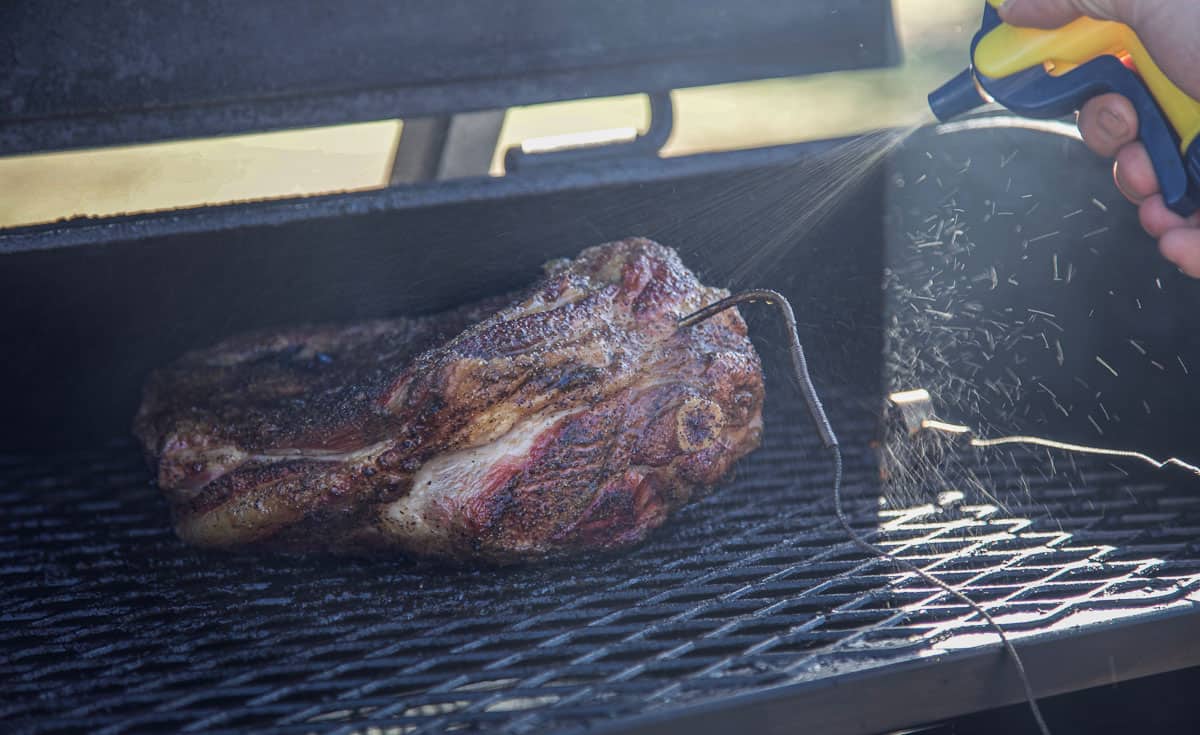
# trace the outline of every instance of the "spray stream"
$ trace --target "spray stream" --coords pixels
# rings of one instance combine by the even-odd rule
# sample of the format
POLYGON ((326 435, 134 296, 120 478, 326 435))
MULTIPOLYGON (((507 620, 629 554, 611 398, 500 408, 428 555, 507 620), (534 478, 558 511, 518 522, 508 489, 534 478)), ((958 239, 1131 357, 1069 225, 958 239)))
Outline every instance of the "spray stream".
MULTIPOLYGON (((847 198, 856 192, 887 157, 932 118, 924 119, 907 127, 864 134, 842 143, 805 161, 800 170, 801 180, 785 199, 757 203, 749 208, 749 216, 756 216, 761 207, 768 207, 786 223, 765 239, 740 252, 740 261, 731 274, 731 282, 740 283, 770 269, 800 241, 824 222, 847 198)), ((724 194, 730 200, 758 201, 760 181, 747 181, 744 190, 731 190, 724 194)))

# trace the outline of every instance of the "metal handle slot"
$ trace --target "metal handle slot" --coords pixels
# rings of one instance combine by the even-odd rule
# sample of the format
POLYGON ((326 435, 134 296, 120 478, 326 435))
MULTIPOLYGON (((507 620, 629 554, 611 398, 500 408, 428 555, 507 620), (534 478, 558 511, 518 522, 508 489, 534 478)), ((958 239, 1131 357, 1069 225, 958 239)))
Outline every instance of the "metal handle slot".
MULTIPOLYGON (((635 157, 656 157, 669 138, 673 129, 674 113, 670 92, 649 93, 650 120, 648 129, 631 140, 621 140, 619 135, 597 141, 589 141, 579 145, 540 150, 526 143, 508 148, 504 158, 505 170, 508 175, 530 167, 584 165, 596 162, 610 162, 615 159, 635 157)), ((584 135, 571 137, 586 140, 584 135)))

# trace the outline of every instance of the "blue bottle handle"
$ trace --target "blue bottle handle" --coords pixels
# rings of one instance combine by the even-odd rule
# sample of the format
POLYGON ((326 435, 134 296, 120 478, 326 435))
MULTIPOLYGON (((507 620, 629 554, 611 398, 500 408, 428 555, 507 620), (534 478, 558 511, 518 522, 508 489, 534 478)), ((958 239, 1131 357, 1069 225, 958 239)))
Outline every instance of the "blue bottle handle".
MULTIPOLYGON (((1200 138, 1192 144, 1186 156, 1180 153, 1180 140, 1145 83, 1116 57, 1107 54, 1092 60, 1061 76, 1053 76, 1038 66, 1002 79, 995 79, 976 74, 979 84, 997 102, 1019 115, 1037 118, 1059 118, 1080 109, 1087 100, 1104 93, 1118 93, 1129 99, 1139 115, 1139 137, 1149 153, 1166 206, 1183 217, 1194 214, 1200 206, 1200 138)), ((985 10, 982 28, 971 43, 972 60, 980 40, 1001 21, 995 9, 988 5, 985 10)))

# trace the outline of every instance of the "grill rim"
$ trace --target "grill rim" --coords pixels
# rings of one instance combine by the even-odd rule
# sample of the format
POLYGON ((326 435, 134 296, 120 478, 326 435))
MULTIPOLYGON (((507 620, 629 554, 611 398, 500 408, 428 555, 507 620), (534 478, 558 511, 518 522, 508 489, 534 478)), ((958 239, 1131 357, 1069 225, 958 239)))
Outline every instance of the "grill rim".
MULTIPOLYGON (((686 732, 692 735, 723 734, 737 729, 768 735, 810 731, 831 735, 856 735, 866 732, 890 732, 1026 701, 1013 665, 998 642, 799 683, 779 685, 706 703, 674 707, 597 725, 587 730, 598 735, 659 735, 670 732, 686 732), (931 686, 943 687, 931 696, 931 686)), ((1179 641, 1200 639, 1200 604, 1189 609, 1159 610, 1101 624, 1086 630, 1064 629, 1017 638, 1014 643, 1029 672, 1036 696, 1042 698, 1200 666, 1200 647, 1180 646, 1179 641)))
POLYGON ((40 251, 63 250, 91 251, 107 246, 126 246, 155 238, 185 235, 214 237, 230 230, 305 225, 320 221, 375 214, 419 210, 482 202, 502 203, 515 198, 532 197, 604 187, 625 187, 766 168, 779 169, 804 163, 862 137, 852 134, 837 137, 730 151, 718 151, 663 158, 627 158, 597 166, 527 171, 518 175, 499 177, 472 177, 406 186, 272 198, 266 200, 190 206, 101 217, 78 215, 46 223, 0 227, 0 257, 40 251))

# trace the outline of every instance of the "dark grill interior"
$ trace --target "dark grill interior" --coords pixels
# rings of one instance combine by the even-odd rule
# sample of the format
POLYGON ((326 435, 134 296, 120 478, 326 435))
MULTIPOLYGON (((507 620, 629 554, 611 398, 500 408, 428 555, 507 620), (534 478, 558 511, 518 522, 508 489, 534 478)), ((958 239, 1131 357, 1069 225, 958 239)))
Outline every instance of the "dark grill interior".
MULTIPOLYGON (((630 554, 534 569, 450 570, 396 560, 325 560, 199 554, 180 545, 170 532, 164 510, 133 447, 51 457, 7 457, 1 466, 3 626, 0 638, 4 700, 0 716, 23 732, 215 731, 268 726, 283 732, 360 732, 370 724, 394 732, 574 730, 687 704, 909 660, 946 644, 994 645, 995 638, 960 638, 988 631, 963 605, 850 545, 833 518, 826 460, 799 409, 771 414, 765 444, 721 491, 696 504, 647 544, 630 554)), ((989 504, 935 505, 936 483, 919 490, 920 502, 880 505, 873 459, 864 451, 872 426, 840 421, 844 445, 861 449, 848 457, 848 512, 870 538, 961 587, 1015 632, 1039 632, 1121 615, 1159 612, 1182 601, 1200 582, 1200 493, 1164 474, 1140 480, 1100 459, 1059 459, 1057 476, 1048 477, 1045 453, 999 452, 978 455, 974 471, 1007 506, 1008 514, 989 504)))
MULTIPOLYGON (((654 733, 805 732, 839 735, 889 732, 1019 701, 1021 690, 993 634, 966 605, 851 544, 833 516, 829 464, 789 388, 777 324, 752 324, 772 385, 765 444, 728 483, 631 553, 536 568, 452 570, 399 559, 330 559, 204 554, 179 544, 138 453, 125 436, 146 372, 186 350, 245 329, 431 311, 528 283, 542 261, 633 234, 673 245, 709 284, 778 288, 795 303, 816 375, 847 453, 847 511, 861 533, 966 592, 1016 635, 1039 697, 1198 666, 1200 627, 1200 488, 1197 478, 1042 450, 980 450, 922 442, 883 499, 872 443, 882 389, 936 388, 939 412, 987 428, 1190 457, 1197 406, 1187 366, 1200 363, 1200 293, 1159 263, 1132 212, 1107 185, 1110 167, 1067 138, 1013 124, 992 128, 970 126, 926 129, 851 182, 857 150, 829 142, 659 159, 648 144, 592 150, 572 163, 523 164, 506 177, 32 226, 0 233, 0 344, 20 346, 0 367, 6 398, 0 467, 0 714, 4 732, 270 732, 372 735, 461 731, 654 733)), ((136 2, 0 13, 25 84, 0 113, 0 146, 10 153, 458 112, 608 94, 652 93, 659 101, 674 88, 898 63, 889 2, 671 1, 648 22, 639 3, 408 3, 342 13, 308 0, 284 18, 232 1, 147 15, 136 2)), ((1050 723, 1057 733, 1079 728, 1070 709, 1050 723)))

